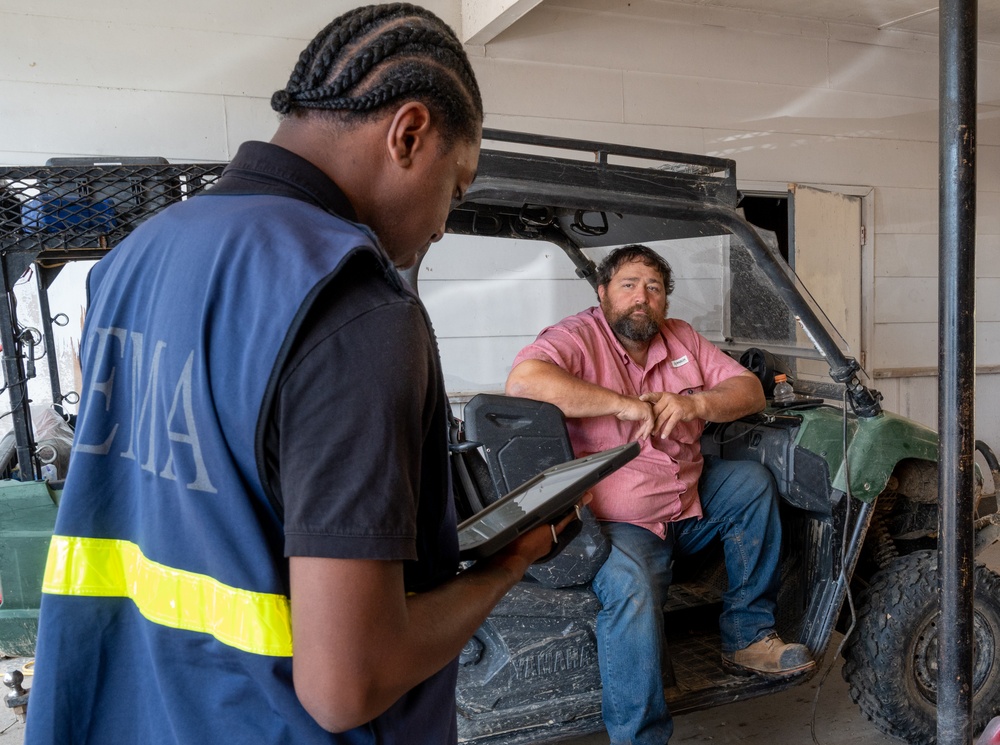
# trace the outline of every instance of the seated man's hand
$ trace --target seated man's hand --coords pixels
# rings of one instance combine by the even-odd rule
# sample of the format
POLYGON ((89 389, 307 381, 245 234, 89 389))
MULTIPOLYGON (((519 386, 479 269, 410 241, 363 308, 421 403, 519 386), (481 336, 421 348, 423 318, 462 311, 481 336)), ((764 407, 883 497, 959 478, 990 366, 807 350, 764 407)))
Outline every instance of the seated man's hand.
POLYGON ((692 395, 680 395, 666 392, 644 393, 639 399, 652 405, 654 423, 651 429, 652 434, 664 439, 668 437, 678 422, 688 422, 701 417, 696 400, 692 395))
POLYGON ((650 436, 653 431, 655 422, 655 415, 653 407, 644 397, 622 397, 622 406, 614 415, 621 421, 631 421, 639 423, 636 439, 642 440, 650 436))

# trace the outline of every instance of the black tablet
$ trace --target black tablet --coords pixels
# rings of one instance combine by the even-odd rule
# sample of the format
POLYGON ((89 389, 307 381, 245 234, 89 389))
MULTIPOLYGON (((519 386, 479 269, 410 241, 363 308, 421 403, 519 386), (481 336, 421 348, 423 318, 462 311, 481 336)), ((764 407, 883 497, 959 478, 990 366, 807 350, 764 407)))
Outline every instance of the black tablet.
POLYGON ((458 526, 460 556, 463 560, 488 558, 518 536, 545 522, 551 522, 567 513, 579 500, 587 489, 638 455, 640 449, 637 441, 551 467, 520 486, 458 526))

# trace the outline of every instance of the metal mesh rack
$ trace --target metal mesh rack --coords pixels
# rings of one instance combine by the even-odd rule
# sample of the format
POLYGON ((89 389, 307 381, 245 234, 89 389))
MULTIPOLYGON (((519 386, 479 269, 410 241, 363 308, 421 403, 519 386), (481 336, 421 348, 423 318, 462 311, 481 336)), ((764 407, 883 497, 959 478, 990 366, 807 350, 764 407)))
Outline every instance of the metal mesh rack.
POLYGON ((73 260, 99 257, 155 212, 172 203, 189 197, 210 186, 222 171, 224 164, 168 164, 164 161, 151 159, 103 163, 92 160, 83 163, 76 159, 55 159, 43 167, 0 167, 0 249, 6 256, 12 252, 23 252, 41 260, 73 260))
POLYGON ((99 259, 157 211, 209 188, 225 167, 225 163, 171 164, 161 158, 53 158, 44 166, 0 166, 0 269, 5 301, 0 303, 0 335, 5 391, 9 393, 15 440, 15 461, 0 463, 0 472, 9 473, 15 466, 22 480, 40 477, 25 385, 34 370, 32 355, 35 345, 41 344, 48 359, 53 401, 58 406, 64 399, 60 390, 47 291, 60 270, 67 262, 99 259), (42 330, 38 340, 18 323, 13 285, 33 263, 36 267, 42 330))

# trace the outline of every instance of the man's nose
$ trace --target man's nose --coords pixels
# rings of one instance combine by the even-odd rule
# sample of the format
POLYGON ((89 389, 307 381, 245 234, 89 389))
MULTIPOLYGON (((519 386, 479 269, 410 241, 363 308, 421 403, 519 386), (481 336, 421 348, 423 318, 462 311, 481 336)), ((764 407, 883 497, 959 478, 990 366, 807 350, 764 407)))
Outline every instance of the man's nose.
POLYGON ((446 231, 447 215, 441 222, 436 232, 432 235, 431 239, 431 243, 435 243, 441 240, 446 231))

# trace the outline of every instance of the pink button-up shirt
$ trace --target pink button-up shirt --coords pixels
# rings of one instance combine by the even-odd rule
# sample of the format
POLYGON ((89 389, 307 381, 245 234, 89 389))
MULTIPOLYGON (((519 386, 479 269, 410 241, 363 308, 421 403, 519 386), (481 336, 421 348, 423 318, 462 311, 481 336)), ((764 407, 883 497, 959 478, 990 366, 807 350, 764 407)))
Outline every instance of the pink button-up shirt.
MULTIPOLYGON (((651 392, 694 393, 711 388, 725 380, 745 372, 745 368, 719 350, 684 321, 668 318, 650 344, 645 368, 637 366, 612 331, 599 307, 593 307, 543 330, 534 343, 521 350, 512 366, 530 358, 554 363, 576 377, 632 397, 651 392)), ((664 537, 667 523, 702 515, 697 487, 703 463, 699 442, 705 421, 679 422, 666 440, 655 436, 640 442, 640 454, 625 466, 603 480, 593 490, 592 512, 601 520, 634 523, 664 537)), ((567 426, 575 454, 580 457, 638 439, 639 424, 607 416, 567 419, 567 426)))

